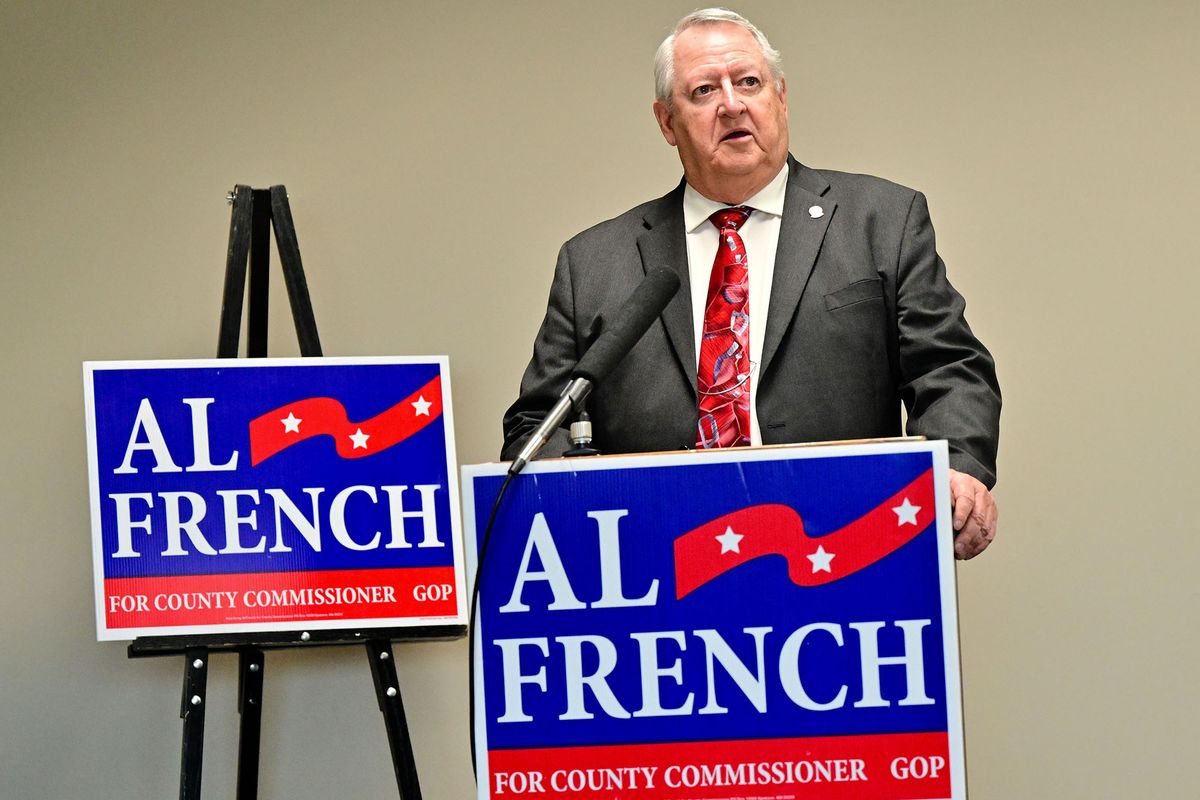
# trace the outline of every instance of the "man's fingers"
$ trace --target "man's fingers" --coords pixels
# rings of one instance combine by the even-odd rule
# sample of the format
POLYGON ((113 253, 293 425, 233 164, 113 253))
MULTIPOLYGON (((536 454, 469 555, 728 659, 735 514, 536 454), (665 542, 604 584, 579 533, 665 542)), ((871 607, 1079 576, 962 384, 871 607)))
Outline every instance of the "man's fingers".
POLYGON ((987 499, 980 502, 955 538, 955 556, 961 560, 968 560, 980 554, 988 547, 995 537, 997 516, 995 503, 991 499, 989 494, 987 499))
POLYGON ((952 525, 955 532, 954 543, 955 557, 961 560, 968 560, 983 552, 995 537, 998 517, 998 509, 993 496, 982 483, 968 474, 950 470, 950 485, 953 510, 952 525))
POLYGON ((952 483, 953 517, 953 527, 955 531, 960 531, 963 527, 970 516, 975 507, 975 497, 973 492, 969 491, 956 490, 955 484, 952 483))
POLYGON ((954 545, 955 559, 964 560, 970 557, 967 554, 967 545, 964 536, 960 535, 955 538, 954 545))
POLYGON ((989 492, 985 492, 980 502, 976 504, 972 518, 979 529, 979 534, 986 544, 991 542, 994 538, 998 520, 998 509, 993 497, 989 492))
POLYGON ((969 560, 983 551, 991 541, 986 536, 983 529, 977 525, 973 517, 967 523, 961 532, 956 536, 954 545, 956 558, 963 560, 969 560))

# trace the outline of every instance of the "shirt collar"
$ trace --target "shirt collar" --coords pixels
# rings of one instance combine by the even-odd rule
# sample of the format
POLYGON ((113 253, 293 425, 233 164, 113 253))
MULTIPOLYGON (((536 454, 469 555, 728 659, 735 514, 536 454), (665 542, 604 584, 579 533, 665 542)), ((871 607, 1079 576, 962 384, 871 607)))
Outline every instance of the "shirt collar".
MULTIPOLYGON (((749 207, 756 211, 781 217, 783 212, 788 172, 788 167, 786 163, 771 182, 741 205, 749 207)), ((686 233, 692 233, 705 223, 714 212, 729 207, 728 204, 716 202, 702 195, 689 184, 686 184, 683 199, 684 224, 686 233)))

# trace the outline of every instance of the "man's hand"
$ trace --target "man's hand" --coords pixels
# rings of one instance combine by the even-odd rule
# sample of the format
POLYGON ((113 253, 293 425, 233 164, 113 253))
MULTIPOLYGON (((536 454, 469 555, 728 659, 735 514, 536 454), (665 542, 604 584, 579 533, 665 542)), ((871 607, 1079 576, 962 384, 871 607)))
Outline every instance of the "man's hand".
POLYGON ((986 487, 971 475, 951 469, 949 473, 955 537, 954 545, 956 558, 966 560, 983 552, 995 537, 998 518, 998 510, 994 499, 986 487))

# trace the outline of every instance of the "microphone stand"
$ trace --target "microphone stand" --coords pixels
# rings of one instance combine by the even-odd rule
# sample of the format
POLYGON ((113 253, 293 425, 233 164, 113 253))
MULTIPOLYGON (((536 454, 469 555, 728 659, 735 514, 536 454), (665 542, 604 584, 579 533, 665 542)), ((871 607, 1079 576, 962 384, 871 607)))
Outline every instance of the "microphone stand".
POLYGON ((593 441, 592 434, 592 427, 589 416, 585 410, 581 410, 570 428, 569 436, 572 447, 563 454, 566 458, 596 456, 601 454, 600 450, 591 446, 593 441))
POLYGON ((575 408, 582 410, 582 406, 592 388, 592 382, 586 378, 576 377, 564 389, 559 399, 527 441, 510 466, 508 474, 515 477, 537 454, 546 444, 552 434, 575 408))

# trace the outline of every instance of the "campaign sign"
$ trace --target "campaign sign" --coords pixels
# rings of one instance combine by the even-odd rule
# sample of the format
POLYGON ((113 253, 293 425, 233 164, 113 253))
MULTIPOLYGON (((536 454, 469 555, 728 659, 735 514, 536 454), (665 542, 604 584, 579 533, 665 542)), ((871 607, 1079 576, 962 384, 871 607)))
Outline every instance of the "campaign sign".
POLYGON ((465 607, 448 364, 444 357, 327 358, 85 363, 84 368, 98 639, 161 635, 465 624, 465 607))
MULTIPOLYGON (((478 798, 567 800, 789 800, 793 798, 964 798, 965 787, 954 572, 945 442, 896 441, 865 444, 773 448, 534 462, 510 485, 483 557, 475 654, 478 798)), ((464 504, 469 572, 474 572, 480 536, 503 478, 504 464, 464 467, 464 504)))

